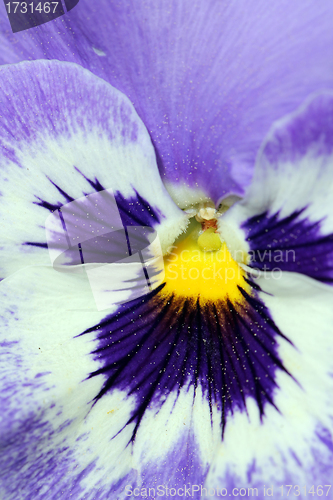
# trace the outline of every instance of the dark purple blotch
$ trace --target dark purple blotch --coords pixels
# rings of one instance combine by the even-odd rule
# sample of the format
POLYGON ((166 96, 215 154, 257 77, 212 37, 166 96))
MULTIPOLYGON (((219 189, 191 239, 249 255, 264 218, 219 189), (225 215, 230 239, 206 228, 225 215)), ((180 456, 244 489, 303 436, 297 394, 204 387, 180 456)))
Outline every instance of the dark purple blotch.
POLYGON ((267 308, 259 299, 254 291, 250 295, 240 287, 244 302, 235 304, 229 301, 207 302, 165 294, 162 286, 145 296, 122 305, 117 312, 106 317, 104 321, 82 334, 95 331, 99 345, 92 355, 102 363, 102 367, 90 374, 90 378, 101 374, 105 376, 104 383, 95 399, 95 405, 106 394, 116 388, 136 396, 137 404, 127 424, 135 422, 132 438, 133 441, 147 408, 160 409, 170 392, 201 386, 212 414, 213 405, 220 411, 222 436, 228 419, 236 408, 246 412, 246 399, 250 397, 256 401, 262 418, 266 404, 274 405, 274 390, 278 388, 275 377, 277 369, 288 373, 278 355, 278 338, 288 341, 274 323, 267 308))
POLYGON ((287 217, 281 218, 279 211, 272 215, 267 212, 249 218, 242 226, 246 233, 246 241, 250 244, 251 267, 264 271, 270 271, 277 270, 301 273, 325 283, 333 283, 333 234, 323 234, 322 227, 323 220, 311 221, 303 215, 306 208, 296 211, 287 217))
MULTIPOLYGON (((76 265, 84 263, 109 263, 118 261, 148 246, 151 241, 151 235, 147 233, 147 228, 152 228, 161 222, 162 216, 161 212, 157 209, 150 206, 144 198, 134 189, 134 195, 130 198, 125 198, 119 191, 114 193, 121 220, 123 225, 123 230, 110 232, 101 236, 97 236, 81 243, 79 242, 72 247, 66 250, 67 260, 68 265, 76 265), (146 228, 146 235, 141 231, 140 235, 130 232, 129 227, 137 226, 146 228)), ((63 189, 50 179, 49 179, 53 186, 57 189, 63 200, 56 203, 51 203, 38 197, 34 203, 50 212, 54 212, 59 210, 61 216, 61 207, 66 204, 75 200, 63 189)), ((77 172, 81 174, 91 186, 96 193, 107 190, 96 177, 94 180, 89 179, 76 168, 77 172)), ((47 242, 42 241, 28 241, 24 244, 41 248, 48 248, 47 242)), ((73 225, 77 224, 77 220, 82 221, 82 228, 86 219, 86 213, 76 213, 74 218, 73 225)), ((110 213, 113 201, 110 197, 110 213)), ((55 242, 58 240, 58 235, 54 234, 55 242)), ((107 207, 104 207, 104 211, 107 212, 107 207)), ((90 192, 82 195, 93 194, 90 192)), ((65 232, 67 228, 63 224, 65 232)), ((95 215, 91 213, 92 219, 95 215)))

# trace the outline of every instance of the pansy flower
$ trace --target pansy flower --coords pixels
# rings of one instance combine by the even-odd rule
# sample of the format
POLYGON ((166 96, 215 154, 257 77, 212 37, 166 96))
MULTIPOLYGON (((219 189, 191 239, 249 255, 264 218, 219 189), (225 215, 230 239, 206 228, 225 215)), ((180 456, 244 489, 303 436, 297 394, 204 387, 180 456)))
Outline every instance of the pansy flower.
POLYGON ((332 295, 333 94, 332 5, 328 1, 258 2, 206 0, 81 2, 67 16, 26 32, 12 34, 3 10, 0 91, 1 332, 0 497, 4 499, 121 499, 131 497, 218 498, 222 496, 258 497, 307 496, 332 498, 332 295), (138 239, 138 228, 145 228, 144 239, 158 255, 152 281, 144 261, 134 259, 130 244, 138 239), (124 263, 114 258, 114 244, 127 250, 124 263), (165 259, 160 266, 159 248, 165 259))

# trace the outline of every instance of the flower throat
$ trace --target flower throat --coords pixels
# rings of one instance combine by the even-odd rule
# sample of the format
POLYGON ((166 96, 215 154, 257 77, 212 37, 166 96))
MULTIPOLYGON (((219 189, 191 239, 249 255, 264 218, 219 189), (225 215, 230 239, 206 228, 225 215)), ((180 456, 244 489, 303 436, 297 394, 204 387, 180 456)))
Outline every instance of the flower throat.
POLYGON ((211 219, 200 222, 193 221, 185 235, 178 239, 169 250, 169 254, 164 258, 165 268, 165 277, 166 285, 162 292, 168 295, 172 294, 181 297, 192 298, 201 302, 215 302, 221 300, 225 301, 228 299, 232 302, 243 302, 243 296, 239 288, 249 291, 249 287, 244 278, 246 274, 231 256, 226 244, 217 232, 216 220, 211 219))

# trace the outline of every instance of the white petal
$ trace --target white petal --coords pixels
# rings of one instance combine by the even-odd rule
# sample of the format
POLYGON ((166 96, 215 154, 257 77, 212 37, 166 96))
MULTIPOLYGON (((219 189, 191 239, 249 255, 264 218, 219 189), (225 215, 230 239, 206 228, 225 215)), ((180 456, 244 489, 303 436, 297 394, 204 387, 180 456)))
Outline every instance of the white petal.
POLYGON ((299 110, 276 123, 264 143, 258 157, 253 181, 244 199, 229 210, 221 219, 219 228, 222 235, 231 246, 231 250, 235 251, 235 244, 250 253, 252 267, 271 271, 275 268, 293 272, 299 272, 323 282, 333 283, 333 206, 333 93, 327 92, 311 97, 299 110))
POLYGON ((2 67, 0 73, 2 88, 0 94, 1 115, 0 124, 1 155, 0 166, 1 198, 0 217, 3 223, 1 245, 1 278, 27 265, 42 265, 50 263, 45 244, 45 222, 50 212, 65 204, 101 189, 111 189, 122 206, 129 210, 132 217, 141 216, 142 225, 159 226, 159 235, 163 247, 168 247, 187 224, 186 216, 175 205, 164 188, 157 168, 154 150, 147 131, 126 96, 89 72, 73 64, 54 61, 37 61, 2 67))
POLYGON ((292 273, 283 273, 280 279, 275 279, 269 274, 259 279, 258 283, 262 289, 259 295, 269 309, 276 325, 293 344, 279 338, 278 353, 285 367, 293 377, 279 370, 276 374, 277 388, 274 395, 274 401, 279 411, 269 404, 265 410, 265 415, 261 423, 257 405, 248 399, 248 415, 237 411, 227 423, 224 442, 217 453, 207 480, 207 485, 214 487, 229 487, 229 493, 232 487, 258 487, 259 498, 264 498, 264 486, 273 486, 276 497, 281 496, 279 486, 289 484, 311 487, 314 484, 329 484, 331 477, 333 422, 333 405, 331 396, 333 388, 333 355, 332 336, 333 314, 332 305, 333 295, 329 286, 318 284, 314 280, 292 273))

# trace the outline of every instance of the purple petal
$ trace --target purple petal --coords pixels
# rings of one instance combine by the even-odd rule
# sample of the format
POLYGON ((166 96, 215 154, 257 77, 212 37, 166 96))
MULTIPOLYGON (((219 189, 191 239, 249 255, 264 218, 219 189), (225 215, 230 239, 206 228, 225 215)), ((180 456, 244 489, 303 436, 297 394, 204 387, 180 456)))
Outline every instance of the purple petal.
POLYGON ((104 454, 96 450, 96 444, 110 440, 108 453, 109 471, 116 480, 122 475, 127 481, 131 466, 129 458, 131 450, 118 449, 119 439, 112 439, 121 427, 130 403, 124 400, 121 408, 121 394, 115 394, 97 416, 97 421, 91 424, 89 409, 96 390, 95 383, 85 380, 89 371, 97 368, 98 363, 94 362, 90 353, 95 342, 93 336, 72 338, 89 325, 102 320, 102 316, 96 310, 87 279, 83 275, 77 276, 59 273, 49 268, 30 267, 9 277, 1 283, 1 329, 0 344, 1 348, 0 365, 1 374, 0 435, 0 491, 3 498, 63 499, 72 497, 78 500, 84 497, 92 499, 98 490, 98 458, 104 454), (121 451, 125 467, 117 466, 121 451), (106 422, 108 429, 101 433, 101 429, 106 422))
POLYGON ((333 93, 326 93, 315 97, 305 103, 300 110, 277 123, 271 131, 259 157, 252 185, 243 201, 230 210, 224 218, 226 223, 241 226, 248 245, 251 259, 250 266, 263 271, 281 271, 299 272, 322 282, 333 283, 333 227, 332 204, 333 174, 333 93))
MULTIPOLYGON (((111 251, 105 233, 121 229, 123 234, 126 226, 146 226, 158 228, 161 241, 164 233, 172 243, 181 230, 181 223, 186 226, 186 216, 173 202, 162 183, 156 163, 155 153, 147 131, 127 98, 104 81, 77 65, 54 61, 33 61, 0 68, 1 90, 0 95, 1 117, 0 124, 1 178, 0 209, 2 223, 1 256, 1 278, 27 265, 50 265, 45 230, 46 221, 51 217, 52 242, 58 242, 61 237, 67 243, 57 211, 64 205, 62 222, 66 224, 70 245, 75 245, 70 260, 72 264, 82 264, 77 243, 85 242, 85 262, 109 262, 104 254, 111 251), (87 237, 99 236, 92 242, 96 247, 87 247, 87 237), (67 212, 77 198, 75 212, 67 212), (83 198, 97 192, 92 198, 83 198), (85 238, 77 240, 84 233, 85 238)), ((127 245, 124 235, 126 250, 122 257, 126 257, 127 245)))
MULTIPOLYGON (((247 398, 253 398, 262 417, 266 403, 274 405, 273 391, 276 387, 275 372, 284 368, 276 352, 277 338, 285 336, 275 327, 265 306, 243 289, 244 305, 235 305, 230 302, 204 305, 188 299, 164 294, 162 285, 151 294, 123 305, 117 312, 95 327, 96 334, 99 344, 94 354, 103 365, 90 377, 104 375, 105 381, 95 400, 97 404, 111 390, 117 388, 137 396, 137 406, 128 423, 136 423, 130 440, 134 441, 145 413, 151 405, 157 409, 163 406, 166 397, 174 391, 179 392, 188 386, 201 387, 211 412, 214 405, 220 413, 222 436, 229 417, 235 409, 245 411, 247 398)), ((90 329, 85 333, 90 333, 95 329, 90 329)))
POLYGON ((29 494, 33 491, 36 499, 66 498, 71 494, 73 498, 102 499, 123 494, 126 485, 137 487, 154 487, 162 483, 175 489, 188 482, 203 484, 215 449, 233 422, 233 415, 246 413, 247 407, 254 403, 261 420, 271 406, 276 413, 275 397, 279 387, 276 381, 279 372, 283 372, 292 384, 297 385, 284 367, 277 351, 278 345, 288 343, 271 319, 269 311, 258 297, 244 295, 246 301, 242 307, 225 302, 203 306, 187 300, 163 294, 163 288, 138 300, 128 303, 104 318, 95 310, 87 279, 83 276, 64 275, 45 268, 27 268, 2 282, 0 295, 3 306, 0 341, 3 347, 0 367, 3 386, 1 393, 1 430, 0 475, 7 500, 13 499, 20 484, 24 483, 29 494))
MULTIPOLYGON (((125 487, 154 488, 161 484, 173 489, 188 484, 208 487, 259 487, 263 499, 263 485, 291 479, 298 485, 307 473, 309 480, 329 485, 329 465, 332 461, 330 422, 333 410, 330 395, 332 390, 330 336, 332 320, 331 289, 297 275, 285 274, 281 281, 261 279, 256 284, 257 289, 242 307, 228 303, 208 304, 203 308, 175 297, 163 297, 163 290, 123 306, 104 319, 95 309, 87 280, 82 276, 64 275, 49 269, 28 268, 9 277, 1 284, 0 295, 3 306, 0 332, 2 389, 1 394, 0 471, 1 485, 6 499, 14 500, 23 484, 25 496, 43 500, 74 498, 103 499, 124 495, 125 487), (184 304, 189 313, 185 317, 184 304)), ((196 490, 193 498, 200 499, 200 493, 196 490)))
POLYGON ((295 109, 311 92, 333 85, 333 62, 332 58, 333 36, 331 21, 333 14, 333 3, 310 0, 295 0, 291 3, 285 0, 268 4, 265 0, 251 1, 219 2, 215 0, 192 0, 165 2, 100 1, 96 5, 87 0, 82 0, 68 15, 40 27, 13 35, 8 35, 9 25, 7 18, 2 21, 3 43, 3 62, 16 62, 23 59, 53 58, 77 62, 105 79, 128 96, 148 129, 157 152, 159 168, 166 182, 171 183, 175 198, 183 185, 198 189, 212 197, 215 201, 231 193, 241 194, 251 177, 255 155, 272 122, 295 109))
MULTIPOLYGON (((291 494, 297 496, 298 484, 305 499, 303 486, 305 485, 307 496, 311 495, 311 489, 314 484, 315 499, 317 494, 317 486, 331 484, 333 460, 333 432, 332 425, 333 409, 330 396, 333 384, 332 373, 332 288, 295 273, 284 273, 279 280, 270 275, 263 276, 255 282, 262 289, 258 293, 260 298, 269 310, 276 325, 290 340, 293 344, 278 341, 278 352, 285 366, 294 376, 294 380, 281 371, 277 372, 276 379, 279 388, 275 393, 274 402, 279 409, 278 413, 271 406, 267 406, 262 426, 258 424, 258 413, 255 407, 248 405, 248 415, 235 414, 227 425, 223 444, 214 457, 205 485, 219 489, 223 487, 228 488, 228 496, 243 495, 247 498, 257 498, 264 500, 271 496, 278 499, 281 495, 281 486, 284 485, 284 493, 286 497, 286 485, 292 485, 291 494), (248 488, 257 488, 257 493, 248 492, 248 488), (232 495, 232 488, 238 488, 234 495, 232 495)), ((331 493, 330 488, 326 485, 323 490, 329 499, 331 493)))

